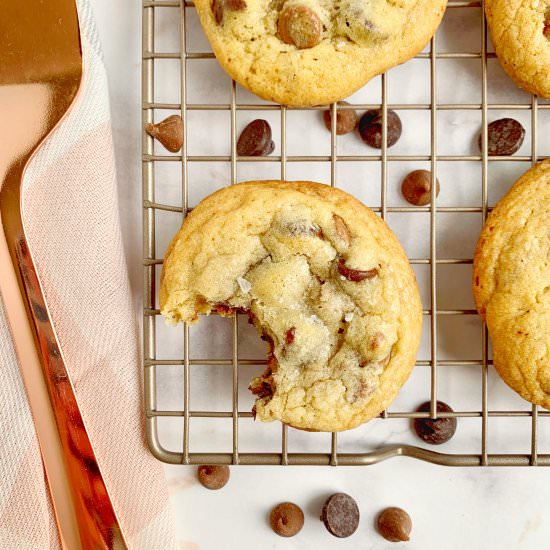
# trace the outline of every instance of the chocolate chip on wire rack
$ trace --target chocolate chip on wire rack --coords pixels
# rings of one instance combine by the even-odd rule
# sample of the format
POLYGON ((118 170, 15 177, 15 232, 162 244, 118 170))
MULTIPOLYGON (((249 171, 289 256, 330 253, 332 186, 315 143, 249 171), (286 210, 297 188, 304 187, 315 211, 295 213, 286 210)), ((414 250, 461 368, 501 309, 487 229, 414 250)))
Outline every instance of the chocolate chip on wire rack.
POLYGON ((360 513, 356 501, 349 495, 342 493, 337 493, 332 495, 325 501, 320 518, 329 532, 333 535, 339 538, 345 538, 351 536, 357 529, 359 523, 360 513))
POLYGON ((180 115, 173 115, 156 124, 148 123, 145 127, 146 132, 151 136, 156 139, 169 151, 175 153, 181 150, 183 143, 183 121, 180 115))
MULTIPOLYGON (((487 150, 489 156, 510 156, 517 152, 523 143, 525 135, 525 130, 521 124, 517 120, 510 118, 504 118, 492 122, 488 125, 487 132, 487 150)), ((480 134, 478 142, 480 151, 482 151, 482 135, 480 134)))
MULTIPOLYGON (((404 179, 401 187, 402 193, 407 202, 417 206, 425 206, 431 202, 431 196, 432 176, 430 171, 424 170, 415 170, 407 175, 404 179)), ((436 198, 439 194, 440 190, 440 184, 438 178, 436 181, 436 198)))
POLYGON ((249 123, 242 131, 237 142, 237 154, 240 156, 265 156, 273 152, 275 146, 272 140, 272 133, 270 125, 266 120, 260 119, 256 119, 249 123))
MULTIPOLYGON (((336 110, 336 135, 342 135, 347 134, 353 131, 357 127, 358 117, 356 111, 352 109, 340 109, 340 106, 349 106, 349 103, 343 101, 338 103, 338 107, 336 110)), ((332 128, 331 126, 332 122, 331 109, 323 111, 323 120, 326 127, 330 132, 332 128)))
MULTIPOLYGON (((457 420, 455 417, 435 418, 418 418, 414 419, 413 424, 414 430, 419 437, 427 443, 437 445, 445 443, 453 437, 457 427, 457 420)), ((447 404, 441 401, 437 401, 436 407, 438 412, 449 413, 454 412, 452 408, 447 404)), ((417 407, 417 412, 430 412, 430 402, 428 401, 417 407)))
POLYGON ((199 481, 206 489, 217 490, 223 488, 228 482, 230 475, 230 468, 226 465, 202 465, 198 467, 197 473, 199 481))
POLYGON ((391 542, 400 542, 410 540, 410 535, 412 528, 412 521, 408 513, 403 509, 396 507, 390 507, 383 510, 378 516, 376 523, 377 529, 381 536, 391 542))
MULTIPOLYGON (((364 113, 359 121, 358 128, 360 136, 366 144, 374 148, 382 149, 382 109, 373 109, 364 113)), ((392 109, 387 109, 387 147, 391 147, 398 141, 401 136, 402 130, 402 125, 400 117, 392 109)))
POLYGON ((304 524, 304 514, 300 507, 293 503, 289 502, 283 502, 274 507, 270 514, 270 524, 274 532, 283 537, 291 537, 297 534, 302 528, 304 524))

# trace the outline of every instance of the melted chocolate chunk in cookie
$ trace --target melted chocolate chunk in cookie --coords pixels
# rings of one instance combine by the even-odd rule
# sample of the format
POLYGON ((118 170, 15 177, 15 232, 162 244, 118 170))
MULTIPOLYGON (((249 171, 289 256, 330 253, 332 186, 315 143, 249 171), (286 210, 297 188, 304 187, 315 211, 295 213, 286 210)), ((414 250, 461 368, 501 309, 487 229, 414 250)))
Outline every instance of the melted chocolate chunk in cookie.
POLYGON ((316 13, 308 7, 300 5, 293 5, 283 9, 279 16, 277 28, 280 39, 287 44, 293 44, 299 49, 307 49, 316 46, 321 40, 322 23, 316 13))
POLYGON ((243 11, 247 6, 245 0, 213 0, 211 6, 212 12, 217 24, 221 25, 223 21, 225 11, 243 11))

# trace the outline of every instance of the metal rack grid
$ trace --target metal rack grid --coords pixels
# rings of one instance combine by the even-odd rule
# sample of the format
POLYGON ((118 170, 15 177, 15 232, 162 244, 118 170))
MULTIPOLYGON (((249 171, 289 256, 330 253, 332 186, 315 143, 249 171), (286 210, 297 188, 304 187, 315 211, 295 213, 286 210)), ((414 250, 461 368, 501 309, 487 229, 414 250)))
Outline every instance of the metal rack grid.
MULTIPOLYGON (((487 88, 487 60, 495 55, 487 51, 487 30, 482 2, 449 1, 448 9, 480 8, 481 51, 477 53, 437 53, 435 37, 431 41, 428 53, 421 53, 415 58, 430 60, 430 102, 425 104, 389 104, 386 74, 381 77, 381 104, 354 104, 349 107, 358 110, 381 108, 383 115, 383 146, 379 155, 338 155, 334 115, 332 127, 330 155, 308 156, 292 156, 286 154, 287 106, 237 103, 235 81, 231 85, 230 104, 189 104, 186 99, 187 59, 213 59, 214 54, 188 52, 186 48, 186 13, 195 7, 191 1, 143 0, 142 73, 142 123, 152 122, 155 110, 178 110, 185 122, 187 110, 230 110, 231 124, 231 156, 189 156, 186 138, 181 155, 154 154, 153 141, 144 131, 142 147, 143 205, 144 297, 143 323, 146 432, 150 450, 161 461, 174 464, 201 464, 206 463, 264 465, 370 465, 395 456, 407 456, 442 465, 455 466, 550 466, 550 454, 540 454, 537 449, 537 428, 540 417, 550 416, 550 411, 540 411, 534 404, 530 410, 488 410, 488 342, 486 328, 482 329, 482 358, 478 360, 440 360, 437 355, 437 324, 439 315, 476 315, 475 309, 438 309, 436 267, 443 264, 472 264, 472 259, 437 258, 437 212, 480 213, 484 221, 488 213, 488 163, 513 160, 532 164, 546 157, 537 155, 537 111, 550 108, 550 104, 539 104, 536 97, 526 104, 489 104, 487 88), (156 358, 156 324, 160 313, 155 304, 155 267, 163 263, 155 251, 155 211, 189 213, 188 164, 199 161, 230 162, 232 185, 237 180, 237 162, 279 162, 281 179, 285 179, 288 162, 330 162, 330 184, 336 186, 336 171, 339 162, 356 161, 379 162, 381 167, 380 207, 372 209, 384 219, 388 213, 430 212, 429 258, 410 258, 411 264, 429 265, 431 307, 423 312, 430 320, 431 348, 429 361, 417 361, 417 366, 430 366, 431 411, 427 413, 384 411, 380 416, 390 422, 393 418, 481 417, 481 450, 471 454, 445 454, 410 445, 392 445, 361 454, 339 453, 337 433, 332 434, 330 448, 324 453, 291 453, 288 449, 288 427, 282 424, 280 452, 244 453, 239 451, 239 419, 252 417, 252 412, 239 411, 238 394, 239 365, 266 365, 266 359, 243 360, 239 358, 237 347, 239 336, 237 317, 233 318, 232 340, 233 356, 223 359, 190 359, 189 326, 183 328, 184 347, 183 357, 169 360, 156 358), (425 207, 387 207, 387 169, 389 161, 430 161, 433 184, 438 161, 478 161, 481 166, 482 199, 480 207, 438 207, 435 200, 435 185, 432 185, 432 203, 425 207), (238 157, 236 153, 236 114, 237 110, 280 111, 281 155, 266 157, 238 157), (487 157, 487 131, 488 111, 498 109, 529 110, 531 118, 531 156, 487 157), (436 412, 438 368, 451 365, 465 365, 481 368, 480 411, 441 413, 436 412), (456 109, 481 111, 482 133, 482 151, 480 155, 437 155, 437 112, 456 109), (478 59, 481 65, 481 104, 436 103, 436 69, 438 59, 478 59), (431 148, 429 155, 392 155, 387 152, 385 122, 388 110, 430 110, 431 148), (190 409, 190 365, 232 366, 232 410, 225 412, 190 409), (488 454, 488 418, 493 417, 531 417, 530 454, 488 454), (190 424, 193 418, 232 418, 232 452, 189 452, 190 424), (183 410, 168 411, 157 409, 156 369, 167 365, 182 367, 184 383, 183 410), (176 162, 181 164, 182 184, 182 204, 177 206, 155 202, 154 164, 159 162, 176 162), (156 59, 174 59, 180 62, 181 103, 155 103, 154 65, 156 59), (180 19, 180 52, 155 52, 155 12, 164 9, 178 10, 180 19), (164 449, 158 437, 158 420, 162 416, 183 418, 181 453, 164 449)), ((343 108, 332 104, 331 109, 343 108)))

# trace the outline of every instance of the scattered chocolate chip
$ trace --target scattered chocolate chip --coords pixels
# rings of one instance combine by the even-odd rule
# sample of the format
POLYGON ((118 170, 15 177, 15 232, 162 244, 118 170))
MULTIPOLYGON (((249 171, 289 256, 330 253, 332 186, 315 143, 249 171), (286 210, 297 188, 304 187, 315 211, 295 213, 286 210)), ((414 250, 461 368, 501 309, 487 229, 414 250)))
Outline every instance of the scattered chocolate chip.
POLYGON ((247 8, 247 3, 243 0, 213 0, 211 6, 212 11, 217 24, 219 25, 222 23, 225 10, 226 11, 241 11, 247 8))
POLYGON ((381 536, 391 542, 396 542, 409 541, 412 528, 412 522, 408 513, 403 509, 396 507, 389 507, 382 511, 377 518, 377 528, 381 536))
POLYGON ((367 271, 357 270, 347 267, 344 258, 340 258, 338 261, 338 272, 349 281, 358 282, 368 279, 372 279, 378 275, 378 270, 375 268, 367 271))
POLYGON ((198 467, 197 473, 199 481, 206 489, 216 490, 220 489, 226 485, 230 476, 230 468, 226 465, 202 465, 198 467))
POLYGON ((291 327, 286 331, 285 338, 285 343, 287 344, 291 344, 294 342, 295 336, 295 327, 291 327))
MULTIPOLYGON (((357 127, 358 116, 355 110, 338 108, 336 112, 336 135, 343 135, 351 132, 357 127)), ((331 124, 332 118, 331 113, 331 109, 323 111, 323 118, 326 128, 331 132, 331 124)), ((349 106, 349 103, 343 101, 338 103, 338 105, 344 105, 349 106)))
MULTIPOLYGON (((413 422, 413 426, 416 433, 421 439, 430 444, 438 445, 446 442, 451 439, 455 432, 457 427, 457 419, 454 417, 448 417, 444 418, 433 419, 429 418, 416 418, 413 422)), ((441 401, 437 401, 436 405, 437 411, 446 413, 453 412, 453 408, 441 401)), ((428 401, 417 407, 417 412, 430 412, 430 402, 428 401)))
POLYGON ((266 120, 260 119, 255 119, 246 126, 241 133, 237 143, 237 154, 240 156, 265 156, 273 152, 275 146, 272 140, 272 133, 270 125, 266 120))
POLYGON ((336 233, 340 239, 344 242, 346 246, 350 246, 351 242, 351 234, 348 227, 342 218, 336 214, 333 213, 333 219, 335 226, 336 233))
POLYGON ((281 40, 287 44, 293 44, 299 49, 305 49, 314 47, 320 42, 322 25, 320 20, 316 13, 308 7, 301 5, 293 5, 283 9, 278 18, 278 35, 281 40))
MULTIPOLYGON (((489 156, 508 156, 512 155, 518 151, 523 143, 525 135, 525 130, 521 124, 514 119, 508 118, 504 118, 491 122, 488 126, 488 144, 487 148, 489 156)), ((478 142, 480 151, 482 151, 482 135, 480 134, 478 142)))
POLYGON ((175 153, 181 150, 183 143, 183 122, 181 116, 177 115, 173 115, 156 124, 148 123, 145 127, 146 132, 151 136, 156 139, 169 151, 175 153))
POLYGON ((544 20, 543 34, 546 38, 550 38, 550 8, 545 9, 544 20))
MULTIPOLYGON (((358 128, 361 137, 366 144, 374 148, 382 149, 382 109, 373 109, 366 112, 359 121, 358 128)), ((400 138, 402 131, 402 123, 400 117, 392 110, 387 110, 387 147, 393 146, 400 138)))
POLYGON ((274 532, 283 537, 291 537, 297 534, 302 528, 304 524, 304 514, 300 507, 293 503, 289 502, 283 502, 274 507, 270 514, 270 524, 274 532))
MULTIPOLYGON (((426 170, 415 170, 407 175, 403 180, 401 188, 404 198, 410 203, 417 206, 425 206, 431 202, 431 172, 426 170)), ((439 194, 440 190, 440 184, 438 179, 436 179, 436 198, 439 194)))
POLYGON ((332 495, 325 501, 320 518, 329 532, 336 537, 343 538, 351 536, 356 530, 358 526, 360 516, 358 507, 356 501, 349 495, 342 493, 337 493, 332 495))

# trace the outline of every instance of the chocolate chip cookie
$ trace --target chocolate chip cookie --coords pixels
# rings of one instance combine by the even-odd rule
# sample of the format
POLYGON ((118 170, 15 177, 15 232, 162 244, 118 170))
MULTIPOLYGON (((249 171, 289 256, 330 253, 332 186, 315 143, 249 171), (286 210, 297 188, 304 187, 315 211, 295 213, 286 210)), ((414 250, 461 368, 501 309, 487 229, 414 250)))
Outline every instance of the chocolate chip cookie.
POLYGON ((518 85, 527 91, 545 98, 550 98, 550 73, 548 69, 550 62, 550 5, 547 1, 519 0, 486 0, 485 4, 487 19, 493 44, 497 55, 503 68, 518 85))
POLYGON ((550 212, 550 160, 536 165, 519 179, 491 213, 482 232, 475 254, 473 287, 478 310, 487 323, 493 346, 493 359, 495 368, 507 384, 530 402, 550 408, 550 212))
POLYGON ((425 46, 439 24, 445 9, 446 0, 196 0, 195 4, 204 30, 219 62, 234 80, 262 98, 291 106, 310 106, 327 104, 349 96, 376 75, 411 58, 425 46))
POLYGON ((311 430, 332 431, 350 429, 379 414, 394 398, 413 368, 420 335, 422 312, 415 276, 397 239, 382 220, 356 199, 344 192, 322 184, 307 182, 264 181, 244 183, 225 188, 206 198, 188 215, 166 254, 161 280, 160 299, 161 312, 170 323, 198 321, 200 314, 232 315, 245 311, 269 346, 267 370, 251 382, 250 389, 258 397, 255 406, 256 417, 263 421, 280 420, 295 427, 311 430))

